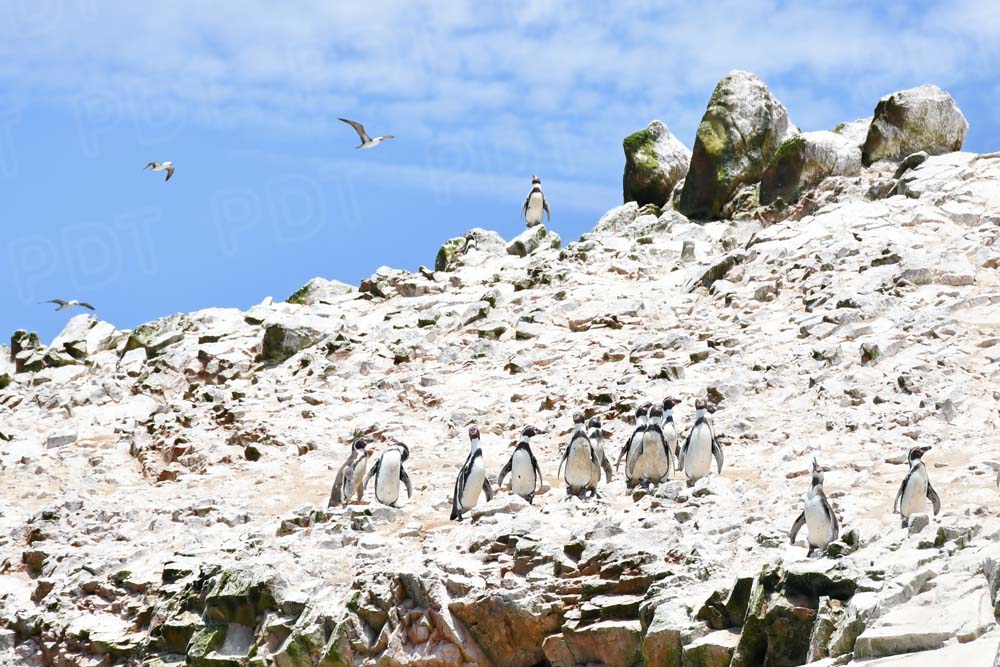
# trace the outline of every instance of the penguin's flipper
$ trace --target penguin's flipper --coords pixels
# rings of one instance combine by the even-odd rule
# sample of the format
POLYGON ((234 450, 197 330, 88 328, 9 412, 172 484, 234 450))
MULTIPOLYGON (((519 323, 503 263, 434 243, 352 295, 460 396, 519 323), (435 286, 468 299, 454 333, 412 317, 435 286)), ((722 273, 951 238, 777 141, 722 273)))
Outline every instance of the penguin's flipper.
POLYGON ((903 493, 910 478, 910 473, 908 473, 901 484, 899 489, 895 497, 893 507, 893 513, 900 513, 901 511, 900 503, 903 495, 903 493))
POLYGON ((621 449, 615 465, 615 469, 618 470, 623 459, 626 458, 632 442, 638 430, 637 428, 632 434, 630 434, 626 442, 621 449))
POLYGON ((344 470, 342 466, 335 479, 327 507, 333 507, 342 504, 343 500, 343 494, 344 470))
MULTIPOLYGON (((539 487, 543 484, 544 480, 542 473, 535 457, 533 453, 529 447, 528 451, 535 475, 535 488, 539 487)), ((531 502, 529 499, 529 503, 531 502)))
POLYGON ((715 438, 713 432, 712 443, 712 452, 717 464, 718 473, 721 474, 724 461, 724 456, 723 451, 717 439, 715 438))
POLYGON ((487 476, 483 482, 483 492, 485 493, 487 501, 492 500, 493 496, 493 489, 487 476))
POLYGON ((547 215, 548 222, 549 221, 551 221, 551 214, 550 209, 547 202, 543 195, 543 200, 542 207, 543 205, 543 210, 547 215))
POLYGON ((601 465, 605 473, 606 482, 610 483, 612 479, 612 468, 609 460, 607 456, 603 456, 601 465))
POLYGON ((832 532, 831 541, 836 541, 839 537, 839 522, 836 514, 832 507, 828 503, 824 503, 830 518, 832 526, 832 532))
POLYGON ((559 467, 557 473, 557 477, 562 477, 562 471, 563 467, 567 460, 568 456, 572 443, 572 442, 568 445, 567 445, 561 456, 559 467))
POLYGON ((399 474, 400 480, 405 486, 407 491, 408 499, 412 498, 412 483, 410 478, 408 474, 401 465, 399 474))
POLYGON ((931 501, 933 508, 935 517, 939 514, 941 506, 940 498, 937 493, 933 488, 929 480, 928 479, 927 490, 927 498, 931 501))
POLYGON ((512 465, 513 455, 503 467, 500 472, 497 480, 497 484, 498 488, 502 488, 504 479, 506 475, 511 473, 512 469, 512 465))
POLYGON ((363 488, 367 486, 368 482, 374 477, 378 477, 377 476, 381 463, 381 457, 379 457, 375 464, 371 469, 366 476, 363 484, 363 488))
POLYGON ((678 458, 678 468, 683 470, 684 464, 684 460, 690 444, 694 428, 689 431, 684 444, 680 451, 678 458))
POLYGON ((526 217, 526 215, 531 195, 530 191, 526 199, 522 208, 521 215, 522 219, 526 217))
POLYGON ((451 517, 449 517, 453 520, 457 519, 460 515, 461 496, 464 483, 463 477, 464 471, 464 467, 456 479, 453 495, 453 499, 451 517))
POLYGON ((794 544, 798 533, 805 524, 806 521, 804 509, 800 514, 795 520, 789 534, 790 540, 790 544, 794 544))

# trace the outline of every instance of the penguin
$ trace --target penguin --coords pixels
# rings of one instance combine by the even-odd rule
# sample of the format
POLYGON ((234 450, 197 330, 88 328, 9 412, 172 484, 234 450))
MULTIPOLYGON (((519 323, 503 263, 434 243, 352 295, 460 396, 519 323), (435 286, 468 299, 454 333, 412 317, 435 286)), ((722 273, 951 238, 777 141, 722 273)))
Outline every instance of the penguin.
POLYGON ((558 474, 564 478, 567 492, 567 496, 574 496, 582 497, 585 492, 589 491, 593 495, 594 489, 591 482, 595 474, 595 468, 598 472, 601 467, 597 454, 585 430, 584 416, 580 413, 575 413, 573 417, 574 423, 574 429, 570 442, 564 451, 560 462, 558 474), (565 465, 565 472, 563 476, 563 469, 565 465))
POLYGON ((528 228, 536 226, 542 223, 543 212, 548 215, 548 221, 552 220, 550 210, 541 188, 541 181, 539 177, 533 175, 532 188, 523 205, 521 215, 525 220, 528 228))
POLYGON ((349 457, 338 470, 328 504, 328 507, 347 504, 352 496, 357 495, 357 502, 361 502, 364 490, 364 483, 368 459, 374 451, 368 446, 373 441, 366 437, 362 437, 353 443, 349 457))
POLYGON ((668 397, 662 400, 663 415, 660 426, 668 445, 674 453, 675 460, 680 458, 680 446, 675 425, 672 414, 672 409, 680 404, 680 400, 668 397))
POLYGON ((412 498, 412 486, 411 481, 403 466, 409 456, 409 449, 403 442, 395 442, 383 451, 365 479, 365 487, 371 478, 375 478, 375 497, 381 503, 396 508, 399 497, 399 486, 401 481, 405 486, 408 498, 412 498))
POLYGON ((716 459, 718 471, 721 475, 724 459, 722 450, 715 435, 710 419, 706 414, 707 401, 703 399, 697 399, 696 406, 695 422, 688 434, 678 460, 678 468, 683 470, 687 478, 687 486, 692 486, 699 479, 707 475, 710 471, 712 456, 716 459))
POLYGON ((626 484, 628 488, 632 488, 641 480, 635 467, 636 458, 641 454, 643 435, 648 423, 648 411, 652 404, 647 402, 637 407, 635 415, 636 427, 623 447, 616 462, 616 470, 620 466, 622 459, 626 459, 626 484))
POLYGON ((823 474, 822 470, 814 458, 812 464, 812 479, 809 491, 802 498, 805 507, 795 520, 790 531, 790 543, 794 544, 799 530, 805 525, 807 529, 807 540, 809 547, 806 557, 811 557, 815 549, 825 549, 828 544, 838 539, 839 535, 839 524, 836 516, 823 490, 823 474))
POLYGON ((492 488, 486 474, 485 464, 480 446, 480 433, 477 426, 473 425, 469 427, 470 451, 459 473, 455 485, 452 510, 450 520, 461 520, 463 513, 472 509, 477 503, 481 492, 485 492, 487 501, 491 500, 493 495, 492 488))
POLYGON ((642 436, 641 450, 633 465, 639 470, 625 470, 629 479, 638 477, 643 486, 647 487, 652 484, 658 484, 669 479, 673 466, 673 453, 663 433, 661 423, 664 409, 659 405, 652 405, 649 410, 648 423, 642 436))
POLYGON ((502 486, 506 475, 511 474, 511 488, 513 492, 532 503, 535 491, 543 483, 543 476, 536 459, 530 447, 529 439, 543 432, 532 426, 526 426, 521 433, 513 453, 501 470, 497 482, 498 487, 502 486))
POLYGON ((606 482, 610 483, 612 475, 612 470, 611 465, 604 448, 601 422, 599 416, 594 416, 589 420, 588 425, 589 430, 588 435, 600 461, 600 468, 594 471, 594 476, 591 481, 591 485, 595 490, 600 480, 600 474, 602 469, 605 474, 606 482))
POLYGON ((461 252, 463 255, 473 250, 478 250, 478 241, 475 235, 471 231, 465 233, 463 237, 464 239, 464 244, 461 252))
POLYGON ((926 501, 928 498, 932 503, 934 515, 937 516, 940 511, 940 499, 930 482, 926 466, 922 459, 926 452, 931 450, 930 446, 924 447, 913 447, 908 452, 909 471, 902 483, 894 501, 893 512, 902 514, 902 527, 908 527, 909 515, 925 511, 926 501))

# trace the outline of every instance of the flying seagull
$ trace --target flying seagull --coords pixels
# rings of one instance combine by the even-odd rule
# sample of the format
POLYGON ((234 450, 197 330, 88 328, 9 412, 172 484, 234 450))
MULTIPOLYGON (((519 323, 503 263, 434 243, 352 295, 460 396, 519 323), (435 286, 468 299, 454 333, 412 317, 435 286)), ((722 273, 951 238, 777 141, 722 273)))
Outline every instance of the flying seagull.
POLYGON ((355 121, 343 118, 338 119, 353 127, 358 134, 362 143, 354 148, 366 149, 370 149, 380 144, 382 141, 395 138, 394 134, 372 138, 368 135, 363 125, 355 121))
POLYGON ((143 169, 151 169, 154 171, 166 171, 167 173, 165 181, 169 181, 175 170, 172 161, 158 162, 154 162, 147 163, 147 166, 143 169))
POLYGON ((59 299, 55 299, 51 300, 45 301, 39 303, 53 303, 57 305, 56 311, 60 311, 69 309, 75 306, 79 306, 93 311, 95 308, 88 303, 75 300, 66 301, 59 299))

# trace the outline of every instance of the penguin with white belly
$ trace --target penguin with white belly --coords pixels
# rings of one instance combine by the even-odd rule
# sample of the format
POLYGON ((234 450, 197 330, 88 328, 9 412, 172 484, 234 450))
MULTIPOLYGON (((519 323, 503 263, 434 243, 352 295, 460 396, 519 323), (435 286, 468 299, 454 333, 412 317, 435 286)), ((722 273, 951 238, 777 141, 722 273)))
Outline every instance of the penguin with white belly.
POLYGON ((409 457, 409 449, 403 442, 395 442, 383 451, 365 479, 365 487, 370 479, 375 478, 375 497, 380 503, 396 508, 399 497, 400 483, 404 484, 406 488, 408 499, 412 497, 412 483, 403 465, 409 457))
POLYGON ((724 456, 715 434, 710 418, 706 415, 707 401, 699 398, 696 402, 695 422, 688 434, 679 458, 678 467, 684 471, 688 487, 693 486, 697 480, 709 474, 713 455, 717 463, 717 467, 720 474, 724 463, 724 456))
POLYGON ((827 498, 823 489, 823 472, 814 458, 812 464, 812 479, 809 491, 803 496, 804 508, 794 522, 790 532, 790 543, 794 544, 797 535, 804 524, 807 529, 807 540, 809 547, 806 557, 811 557, 815 549, 824 549, 839 537, 839 525, 836 515, 827 498))
POLYGON ((651 485, 655 485, 669 479, 673 465, 673 453, 664 435, 662 428, 662 416, 663 411, 661 405, 652 405, 649 410, 648 417, 648 423, 642 437, 641 451, 635 463, 636 470, 626 470, 627 477, 631 479, 638 477, 642 485, 647 488, 651 485))
POLYGON ((464 513, 471 510, 477 503, 481 492, 485 493, 487 501, 491 500, 493 495, 492 488, 486 474, 485 463, 480 445, 480 433, 477 426, 473 425, 469 427, 470 451, 457 477, 454 490, 453 503, 450 520, 461 520, 464 513))
POLYGON ((327 507, 332 507, 349 503, 352 496, 357 496, 357 502, 361 502, 363 495, 367 462, 373 451, 368 445, 372 442, 368 437, 362 437, 354 442, 349 457, 338 471, 327 507))
POLYGON ((573 415, 574 425, 574 430, 569 444, 564 451, 559 467, 558 474, 563 476, 568 496, 582 497, 588 490, 592 496, 595 489, 591 483, 595 475, 595 470, 599 471, 601 467, 597 454, 585 430, 585 422, 583 414, 577 413, 573 415))
POLYGON ((596 489, 599 483, 602 469, 605 474, 606 482, 610 483, 612 476, 612 470, 610 462, 605 451, 602 427, 600 417, 594 416, 588 421, 588 436, 594 448, 600 462, 600 467, 594 471, 594 476, 591 481, 591 486, 596 489))
POLYGON ((635 414, 635 428, 620 452, 616 464, 616 470, 624 458, 626 462, 626 473, 625 478, 627 488, 631 489, 641 482, 641 471, 637 466, 638 459, 641 455, 644 434, 648 425, 648 412, 652 404, 647 402, 637 407, 635 414))
POLYGON ((543 432, 532 426, 526 426, 521 433, 513 453, 501 470, 497 482, 498 487, 502 486, 506 475, 511 474, 511 490, 531 503, 534 495, 543 482, 543 476, 530 446, 530 438, 543 432))
POLYGON ((930 446, 924 447, 913 447, 908 452, 909 472, 903 481, 894 501, 893 512, 902 515, 902 527, 908 527, 909 518, 912 514, 925 512, 927 499, 931 501, 935 517, 940 511, 941 503, 938 495, 930 483, 927 467, 922 458, 925 453, 931 450, 930 446))

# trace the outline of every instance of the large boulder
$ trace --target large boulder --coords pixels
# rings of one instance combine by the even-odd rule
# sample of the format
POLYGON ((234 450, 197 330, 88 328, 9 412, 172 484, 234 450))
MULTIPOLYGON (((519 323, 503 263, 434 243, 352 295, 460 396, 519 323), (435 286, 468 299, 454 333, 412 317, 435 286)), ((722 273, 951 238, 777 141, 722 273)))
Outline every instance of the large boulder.
POLYGON ((912 153, 925 150, 930 156, 961 150, 968 127, 968 122, 951 96, 945 91, 934 85, 926 84, 915 88, 896 92, 884 97, 878 102, 862 151, 863 165, 868 166, 879 160, 900 160, 912 153))
POLYGON ((762 205, 772 204, 779 197, 787 203, 796 201, 803 192, 817 185, 826 178, 833 176, 857 176, 861 170, 861 150, 846 137, 830 131, 819 131, 799 134, 785 140, 771 157, 761 177, 759 200, 762 205))
POLYGON ((486 257, 500 255, 506 253, 506 242, 497 232, 474 227, 464 235, 450 239, 441 246, 435 258, 435 271, 451 271, 470 263, 474 264, 486 257))
POLYGON ((537 225, 526 230, 510 241, 506 248, 507 254, 524 257, 542 248, 560 249, 561 245, 561 240, 558 234, 546 229, 544 225, 537 225))
POLYGON ((303 305, 321 304, 352 293, 356 291, 355 287, 339 281, 315 277, 285 300, 289 303, 303 305))
POLYGON ((734 70, 721 80, 716 87, 697 131, 691 162, 678 203, 679 211, 693 219, 715 219, 719 217, 723 206, 740 186, 758 181, 769 160, 784 140, 797 133, 797 129, 790 121, 786 109, 771 93, 763 82, 753 74, 734 70))
POLYGON ((674 187, 686 175, 691 158, 691 151, 672 134, 665 124, 655 119, 644 129, 630 135, 624 139, 623 144, 626 162, 623 177, 623 202, 635 201, 640 206, 651 203, 661 207, 669 201, 674 187))

